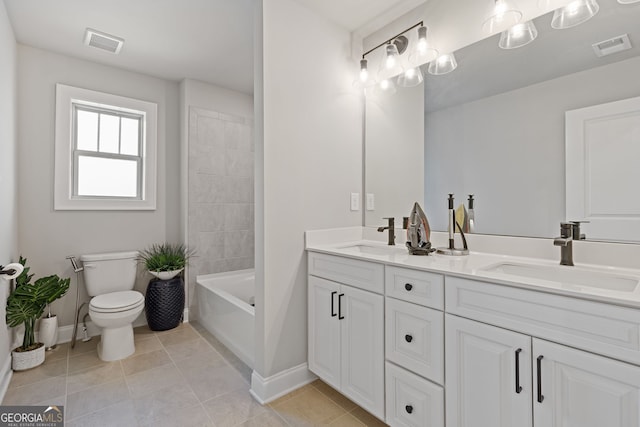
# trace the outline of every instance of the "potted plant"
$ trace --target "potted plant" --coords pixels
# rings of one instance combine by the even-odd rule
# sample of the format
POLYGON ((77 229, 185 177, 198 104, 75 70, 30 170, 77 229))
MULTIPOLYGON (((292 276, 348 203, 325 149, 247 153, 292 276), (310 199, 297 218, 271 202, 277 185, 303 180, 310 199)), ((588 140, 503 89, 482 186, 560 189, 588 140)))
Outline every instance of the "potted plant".
POLYGON ((67 292, 70 282, 70 278, 62 279, 56 275, 52 275, 38 279, 31 284, 33 274, 29 274, 30 267, 26 267, 26 259, 20 256, 19 263, 25 267, 23 271, 16 279, 16 287, 7 298, 6 315, 6 322, 9 327, 15 327, 24 324, 23 344, 12 351, 12 366, 15 371, 28 369, 39 365, 44 362, 44 353, 45 347, 43 343, 35 342, 35 322, 43 313, 48 304, 63 296, 67 292))
POLYGON ((140 252, 139 259, 150 273, 161 280, 168 280, 176 276, 184 269, 188 262, 189 258, 193 255, 193 251, 189 250, 184 244, 160 243, 162 244, 153 244, 148 248, 140 252))

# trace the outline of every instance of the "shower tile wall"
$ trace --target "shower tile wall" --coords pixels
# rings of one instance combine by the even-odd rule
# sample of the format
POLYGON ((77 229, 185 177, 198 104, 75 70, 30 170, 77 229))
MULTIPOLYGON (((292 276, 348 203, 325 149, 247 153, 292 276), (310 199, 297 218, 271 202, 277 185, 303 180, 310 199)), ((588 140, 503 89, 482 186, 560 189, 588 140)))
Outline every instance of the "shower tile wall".
POLYGON ((252 133, 252 119, 191 107, 189 113, 188 214, 188 245, 197 250, 197 256, 191 260, 188 272, 188 292, 189 306, 192 310, 196 304, 194 292, 196 275, 245 269, 254 267, 254 153, 252 133))

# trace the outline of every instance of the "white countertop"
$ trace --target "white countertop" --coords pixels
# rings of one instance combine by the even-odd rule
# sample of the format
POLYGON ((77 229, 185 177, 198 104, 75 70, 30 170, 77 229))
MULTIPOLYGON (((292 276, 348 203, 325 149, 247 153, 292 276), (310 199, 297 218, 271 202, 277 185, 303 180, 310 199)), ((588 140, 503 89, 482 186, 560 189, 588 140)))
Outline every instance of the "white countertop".
POLYGON ((403 245, 388 246, 379 241, 357 239, 360 235, 352 228, 344 233, 337 232, 340 229, 328 230, 326 234, 315 230, 312 239, 307 232, 306 250, 310 251, 381 263, 394 266, 403 267, 511 286, 631 307, 640 308, 640 284, 632 291, 628 291, 582 286, 557 280, 549 280, 511 275, 500 272, 485 271, 486 269, 501 263, 513 263, 521 265, 547 267, 558 269, 578 269, 586 273, 611 275, 615 277, 627 278, 640 280, 640 269, 635 269, 576 263, 575 267, 559 266, 559 262, 547 259, 495 254, 471 251, 468 256, 449 256, 433 253, 427 256, 411 256, 403 245), (362 245, 381 249, 390 248, 390 253, 361 253, 353 251, 353 246, 362 245))

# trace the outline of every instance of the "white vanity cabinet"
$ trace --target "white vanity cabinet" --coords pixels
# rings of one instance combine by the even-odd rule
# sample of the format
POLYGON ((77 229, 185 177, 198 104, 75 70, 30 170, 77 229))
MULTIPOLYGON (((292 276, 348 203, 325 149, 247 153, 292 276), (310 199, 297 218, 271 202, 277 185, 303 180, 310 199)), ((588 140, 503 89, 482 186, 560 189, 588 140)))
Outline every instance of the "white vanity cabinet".
POLYGON ((500 325, 494 326, 449 314, 445 317, 446 387, 446 405, 447 427, 495 426, 572 427, 640 427, 640 367, 635 365, 548 341, 563 336, 559 341, 591 350, 587 338, 600 343, 602 351, 633 359, 638 350, 638 323, 640 319, 636 310, 568 298, 463 279, 447 277, 447 311, 500 325), (506 328, 527 332, 527 328, 514 320, 532 315, 528 333, 515 332, 506 328), (554 310, 564 305, 564 316, 553 316, 554 310), (529 333, 537 335, 534 339, 529 333))
POLYGON ((310 253, 308 287, 309 369, 324 381, 380 419, 384 419, 384 298, 382 294, 384 265, 322 254, 310 253))
POLYGON ((386 422, 392 426, 415 427, 442 427, 444 423, 444 350, 443 342, 444 338, 444 275, 390 266, 385 267, 385 316, 386 396, 386 422))

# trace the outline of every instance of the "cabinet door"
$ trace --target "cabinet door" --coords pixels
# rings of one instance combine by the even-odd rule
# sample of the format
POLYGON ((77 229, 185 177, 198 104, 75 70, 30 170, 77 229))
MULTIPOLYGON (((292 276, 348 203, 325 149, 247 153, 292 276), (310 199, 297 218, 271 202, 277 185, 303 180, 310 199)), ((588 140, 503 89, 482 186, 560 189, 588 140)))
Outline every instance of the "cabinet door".
POLYGON ((343 285, 340 299, 341 331, 342 353, 342 373, 341 392, 380 419, 384 419, 384 301, 383 296, 343 285))
POLYGON ((445 315, 445 343, 447 359, 445 366, 446 390, 446 411, 447 427, 528 427, 532 426, 531 353, 531 338, 525 335, 450 315, 445 315))
POLYGON ((534 417, 536 427, 640 427, 640 367, 534 338, 533 343, 534 379, 534 417))
POLYGON ((309 276, 308 281, 308 355, 309 369, 330 385, 337 389, 340 389, 340 323, 338 319, 338 296, 340 292, 340 285, 333 282, 315 277, 309 276))

